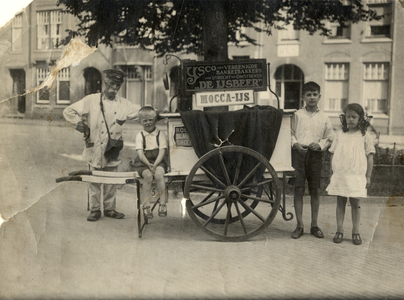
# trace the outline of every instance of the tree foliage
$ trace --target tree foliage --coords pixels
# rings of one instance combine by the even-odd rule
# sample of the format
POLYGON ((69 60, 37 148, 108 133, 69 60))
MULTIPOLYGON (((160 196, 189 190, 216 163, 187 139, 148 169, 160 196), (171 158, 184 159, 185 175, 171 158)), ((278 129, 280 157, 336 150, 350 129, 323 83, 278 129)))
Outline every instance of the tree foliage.
MULTIPOLYGON (((69 38, 78 35, 85 36, 88 44, 93 45, 100 43, 111 45, 115 37, 119 38, 120 42, 148 50, 152 50, 161 55, 170 52, 181 52, 203 54, 203 5, 209 5, 209 1, 203 0, 59 0, 58 4, 64 6, 65 12, 71 13, 79 19, 78 28, 74 30, 69 30, 69 38)), ((337 22, 343 26, 348 22, 356 23, 360 21, 381 18, 375 12, 366 9, 360 0, 352 0, 345 4, 339 0, 216 0, 222 2, 228 25, 228 32, 227 41, 239 45, 241 39, 255 45, 257 41, 240 30, 244 27, 252 27, 258 32, 264 32, 270 35, 273 28, 280 29, 285 25, 293 24, 295 30, 305 30, 312 34, 318 31, 323 35, 329 35, 330 31, 325 21, 337 22)))

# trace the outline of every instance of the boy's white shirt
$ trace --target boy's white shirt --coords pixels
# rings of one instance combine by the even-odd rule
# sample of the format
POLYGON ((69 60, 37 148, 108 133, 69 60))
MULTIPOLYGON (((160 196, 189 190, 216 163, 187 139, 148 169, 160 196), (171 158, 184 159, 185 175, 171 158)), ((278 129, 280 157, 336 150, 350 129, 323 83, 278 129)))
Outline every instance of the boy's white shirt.
POLYGON ((304 107, 297 111, 292 119, 291 129, 292 131, 291 143, 292 147, 296 143, 307 145, 313 142, 319 144, 322 150, 323 150, 330 146, 333 140, 334 134, 332 125, 328 117, 318 108, 313 112, 306 111, 306 107, 304 107))
POLYGON ((144 130, 143 130, 137 134, 135 142, 135 149, 138 150, 143 150, 143 140, 142 136, 142 132, 145 138, 146 144, 145 150, 149 150, 158 149, 168 148, 167 140, 165 132, 160 131, 156 126, 155 130, 150 133, 144 130), (157 144, 156 138, 159 132, 160 132, 159 139, 159 147, 157 144))

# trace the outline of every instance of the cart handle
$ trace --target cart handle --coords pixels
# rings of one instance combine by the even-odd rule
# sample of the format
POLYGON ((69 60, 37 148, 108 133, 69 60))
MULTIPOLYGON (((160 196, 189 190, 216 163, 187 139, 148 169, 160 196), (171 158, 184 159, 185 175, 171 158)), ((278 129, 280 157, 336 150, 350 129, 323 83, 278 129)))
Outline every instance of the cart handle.
POLYGON ((77 171, 74 171, 67 174, 70 176, 82 175, 97 176, 103 177, 122 178, 127 178, 129 177, 138 178, 139 176, 137 172, 113 172, 107 171, 89 170, 81 170, 77 171))
POLYGON ((89 182, 96 183, 99 181, 98 183, 113 184, 128 184, 135 183, 139 179, 135 178, 116 178, 112 177, 112 178, 105 177, 101 177, 89 175, 77 175, 73 176, 68 176, 56 178, 56 183, 58 183, 66 181, 76 181, 89 182))
POLYGON ((66 181, 82 181, 82 177, 80 176, 64 176, 66 177, 62 177, 56 178, 56 183, 58 183, 66 181))

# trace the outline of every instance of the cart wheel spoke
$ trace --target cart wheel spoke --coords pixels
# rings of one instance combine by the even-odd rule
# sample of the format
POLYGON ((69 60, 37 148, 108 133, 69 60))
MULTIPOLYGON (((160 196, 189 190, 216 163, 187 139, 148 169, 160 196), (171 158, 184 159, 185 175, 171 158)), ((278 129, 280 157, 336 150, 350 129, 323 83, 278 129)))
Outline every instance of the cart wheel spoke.
MULTIPOLYGON (((273 180, 271 177, 270 179, 266 179, 252 186, 252 187, 256 187, 263 186, 267 184, 269 184, 273 182, 273 180)), ((248 186, 250 185, 246 185, 246 187, 248 186)))
POLYGON ((212 192, 202 200, 201 203, 205 202, 216 192, 212 192))
POLYGON ((192 188, 200 189, 209 191, 218 192, 222 192, 225 190, 221 189, 218 189, 211 186, 209 186, 198 184, 192 184, 191 187, 192 188))
POLYGON ((233 185, 236 185, 237 183, 240 172, 241 166, 242 161, 243 153, 239 153, 238 158, 237 165, 235 173, 235 176, 233 181, 233 185))
MULTIPOLYGON (((200 206, 201 210, 198 207, 194 208, 194 205, 192 200, 191 199, 187 200, 189 201, 194 213, 199 217, 205 220, 206 220, 210 217, 205 213, 203 203, 205 203, 217 192, 211 192, 201 201, 197 204, 200 206)), ((214 207, 209 215, 210 215, 214 212, 218 205, 218 204, 222 198, 222 193, 218 193, 216 199, 207 204, 208 205, 214 203, 214 207)), ((214 223, 220 223, 223 221, 219 219, 212 219, 211 222, 214 223)), ((190 190, 190 194, 191 193, 196 191, 190 190)))
POLYGON ((225 164, 223 157, 223 155, 221 152, 219 156, 220 160, 220 164, 227 183, 227 185, 230 185, 231 183, 229 175, 227 170, 225 164))
POLYGON ((258 169, 262 164, 260 161, 247 175, 238 186, 240 188, 250 179, 255 172, 257 172, 258 169))
POLYGON ((258 212, 257 212, 249 206, 242 201, 239 201, 240 204, 247 210, 253 213, 258 218, 263 222, 265 222, 264 216, 263 218, 258 212))
POLYGON ((254 187, 252 186, 248 187, 245 187, 239 190, 243 193, 248 192, 252 190, 254 187))
POLYGON ((257 183, 245 185, 244 187, 240 189, 242 193, 243 192, 244 192, 252 190, 254 188, 263 186, 269 184, 273 182, 273 181, 272 177, 271 179, 267 179, 264 181, 257 183))
POLYGON ((207 205, 211 203, 219 200, 224 198, 224 196, 220 196, 209 200, 209 201, 200 202, 199 204, 193 205, 192 209, 196 209, 203 206, 207 205))
POLYGON ((247 234, 247 232, 244 222, 243 217, 241 216, 239 208, 237 202, 234 203, 237 213, 237 214, 240 220, 241 225, 243 229, 244 234, 247 234))
POLYGON ((208 170, 203 166, 200 167, 200 168, 213 179, 219 184, 223 187, 225 188, 227 187, 224 183, 208 170))
POLYGON ((266 202, 264 203, 274 204, 275 202, 275 201, 263 198, 257 197, 255 196, 242 194, 241 197, 242 198, 248 199, 252 199, 260 202, 266 202))
POLYGON ((224 227, 224 234, 226 237, 228 228, 231 218, 231 208, 232 204, 231 202, 227 204, 228 208, 227 206, 228 209, 227 210, 226 219, 224 227))
POLYGON ((224 202, 220 204, 220 205, 213 213, 205 223, 204 226, 206 227, 211 220, 215 217, 226 203, 227 202, 222 201, 224 202))
POLYGON ((220 201, 216 201, 212 210, 212 215, 217 208, 219 203, 219 202, 220 201))

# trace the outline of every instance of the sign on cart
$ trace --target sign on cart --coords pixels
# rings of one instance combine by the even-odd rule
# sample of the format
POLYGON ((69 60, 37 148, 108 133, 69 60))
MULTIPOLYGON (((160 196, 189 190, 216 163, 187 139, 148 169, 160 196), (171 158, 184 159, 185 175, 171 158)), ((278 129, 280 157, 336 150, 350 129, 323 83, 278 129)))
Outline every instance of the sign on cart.
POLYGON ((248 60, 216 61, 203 61, 185 60, 182 65, 183 83, 186 92, 220 91, 221 90, 242 90, 244 89, 258 91, 267 91, 267 68, 265 59, 250 59, 248 60))
POLYGON ((242 91, 231 91, 213 92, 195 93, 196 101, 196 105, 203 107, 208 107, 228 105, 239 105, 250 104, 254 103, 253 90, 244 90, 242 91))

